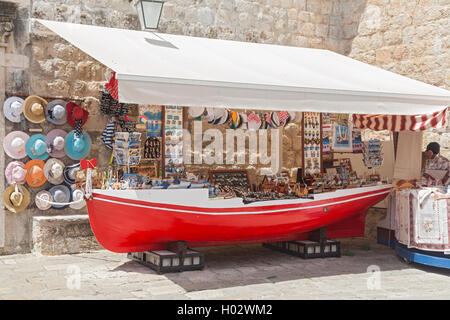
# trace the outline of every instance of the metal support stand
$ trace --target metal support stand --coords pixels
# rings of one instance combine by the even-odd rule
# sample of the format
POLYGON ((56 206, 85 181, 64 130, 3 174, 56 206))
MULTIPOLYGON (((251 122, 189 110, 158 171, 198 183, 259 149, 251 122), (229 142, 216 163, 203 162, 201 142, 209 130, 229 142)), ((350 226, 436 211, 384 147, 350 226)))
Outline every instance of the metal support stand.
POLYGON ((406 262, 411 263, 417 263, 430 266, 448 269, 450 269, 450 255, 438 252, 427 251, 414 248, 409 248, 405 245, 401 244, 396 241, 395 247, 397 255, 403 258, 406 262))
POLYGON ((328 240, 326 236, 326 226, 308 233, 308 240, 286 241, 267 243, 263 243, 263 246, 272 249, 305 259, 316 258, 339 257, 341 256, 340 247, 340 242, 333 240, 328 240))
POLYGON ((182 241, 179 241, 167 244, 168 250, 159 250, 142 252, 130 253, 126 254, 128 258, 136 261, 160 273, 180 272, 185 271, 200 270, 204 268, 204 254, 202 253, 188 248, 186 242, 182 241))

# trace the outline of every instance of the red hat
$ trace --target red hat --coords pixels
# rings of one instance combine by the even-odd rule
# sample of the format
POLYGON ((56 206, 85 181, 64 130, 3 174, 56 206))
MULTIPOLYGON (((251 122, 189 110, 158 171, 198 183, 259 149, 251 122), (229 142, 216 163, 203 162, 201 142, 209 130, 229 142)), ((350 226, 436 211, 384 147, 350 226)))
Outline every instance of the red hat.
POLYGON ((76 127, 76 120, 82 120, 81 126, 82 125, 83 126, 87 120, 89 113, 87 110, 85 110, 80 106, 73 102, 69 102, 66 106, 67 116, 67 121, 71 126, 76 127))

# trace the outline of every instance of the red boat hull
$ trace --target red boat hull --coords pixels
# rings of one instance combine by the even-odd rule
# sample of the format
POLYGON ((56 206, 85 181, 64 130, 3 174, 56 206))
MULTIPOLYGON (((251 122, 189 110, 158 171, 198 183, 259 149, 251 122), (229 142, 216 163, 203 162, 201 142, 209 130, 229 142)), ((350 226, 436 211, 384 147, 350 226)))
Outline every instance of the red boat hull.
POLYGON ((179 240, 186 241, 190 247, 213 246, 248 243, 256 243, 286 240, 305 239, 308 231, 327 226, 327 233, 330 238, 339 238, 364 236, 365 216, 368 208, 384 199, 390 191, 390 186, 376 191, 365 192, 330 199, 283 205, 263 205, 248 207, 244 206, 237 208, 211 208, 168 204, 109 196, 98 191, 93 193, 93 199, 87 202, 91 227, 98 241, 105 249, 119 253, 166 249, 167 243, 179 240))

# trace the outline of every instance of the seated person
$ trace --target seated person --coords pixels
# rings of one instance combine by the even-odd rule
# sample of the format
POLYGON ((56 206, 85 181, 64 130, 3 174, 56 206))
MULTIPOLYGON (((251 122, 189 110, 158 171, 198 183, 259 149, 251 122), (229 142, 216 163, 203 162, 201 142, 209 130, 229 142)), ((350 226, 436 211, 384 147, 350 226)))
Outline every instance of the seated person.
POLYGON ((449 160, 439 154, 440 152, 440 145, 436 142, 432 142, 428 144, 425 152, 423 152, 422 157, 422 182, 427 184, 438 185, 442 185, 447 186, 450 182, 450 164, 449 160), (434 170, 440 170, 443 175, 442 179, 436 179, 436 174, 432 174, 434 170))

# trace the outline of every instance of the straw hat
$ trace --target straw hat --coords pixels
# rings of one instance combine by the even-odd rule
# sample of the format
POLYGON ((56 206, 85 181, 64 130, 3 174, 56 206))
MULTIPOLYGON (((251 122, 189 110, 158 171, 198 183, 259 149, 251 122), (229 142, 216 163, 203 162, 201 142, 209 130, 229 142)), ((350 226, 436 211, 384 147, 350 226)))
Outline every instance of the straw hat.
POLYGON ((81 167, 80 163, 75 163, 77 164, 70 165, 65 167, 63 171, 63 174, 64 182, 69 185, 75 184, 75 172, 81 169, 81 167))
POLYGON ((47 181, 45 176, 43 170, 45 164, 44 161, 37 159, 36 159, 28 161, 25 165, 25 169, 27 170, 26 177, 27 184, 31 187, 39 187, 43 185, 47 181))
POLYGON ((41 210, 47 210, 51 208, 51 204, 46 201, 48 201, 53 202, 53 198, 50 192, 46 190, 43 190, 36 194, 35 201, 35 203, 38 209, 41 210))
POLYGON ((47 145, 47 151, 51 157, 56 158, 61 158, 65 156, 65 153, 64 149, 65 145, 65 137, 67 134, 67 132, 63 130, 59 129, 55 129, 53 130, 52 130, 47 134, 45 138, 45 142, 47 145))
POLYGON ((18 213, 26 209, 30 202, 30 194, 28 190, 24 186, 18 185, 12 185, 5 190, 3 198, 3 202, 7 209, 12 212, 18 213))
POLYGON ((16 123, 20 123, 21 119, 21 116, 23 112, 23 108, 24 100, 19 97, 13 96, 7 99, 6 99, 3 105, 3 111, 6 118, 12 122, 16 123))
POLYGON ((86 202, 84 199, 84 194, 83 190, 79 189, 75 189, 72 193, 72 202, 80 200, 84 200, 83 201, 77 202, 69 205, 70 208, 77 210, 84 208, 86 206, 86 202))
POLYGON ((36 159, 45 160, 50 157, 47 151, 47 145, 45 142, 45 136, 41 134, 35 134, 30 137, 26 143, 26 151, 28 155, 31 159, 36 159))
POLYGON ((89 153, 91 148, 92 142, 90 136, 85 132, 82 133, 80 137, 76 136, 76 135, 74 130, 66 135, 65 140, 66 141, 65 146, 65 151, 68 157, 74 160, 79 160, 86 157, 89 153))
POLYGON ((23 107, 23 113, 26 119, 34 123, 41 123, 45 121, 45 107, 48 103, 46 100, 38 96, 30 96, 25 99, 23 107))
POLYGON ((67 113, 66 108, 67 102, 63 101, 65 100, 56 99, 48 103, 45 108, 45 115, 47 120, 52 123, 58 125, 62 125, 66 123, 67 121, 67 113))
MULTIPOLYGON (((52 187, 47 190, 51 193, 53 200, 53 202, 63 203, 67 203, 71 201, 71 193, 70 188, 65 185, 60 184, 62 185, 57 185, 52 187)), ((53 210, 54 209, 63 209, 67 207, 69 205, 52 205, 53 210)))
POLYGON ((63 174, 64 168, 65 166, 63 162, 59 160, 54 158, 50 158, 45 164, 43 170, 44 170, 44 174, 47 180, 52 184, 53 184, 57 185, 62 183, 64 179, 63 178, 63 174))
POLYGON ((5 177, 8 183, 9 184, 13 184, 15 183, 20 184, 24 184, 26 181, 26 172, 25 165, 23 162, 17 161, 13 161, 8 164, 5 170, 5 177))
POLYGON ((77 120, 81 120, 81 126, 83 126, 87 120, 88 118, 89 112, 80 106, 73 102, 66 103, 67 121, 72 127, 76 127, 77 125, 77 120))
POLYGON ((29 139, 29 135, 24 132, 18 131, 14 131, 5 136, 3 143, 3 148, 6 154, 10 157, 14 159, 21 159, 27 156, 26 149, 26 144, 29 139))

